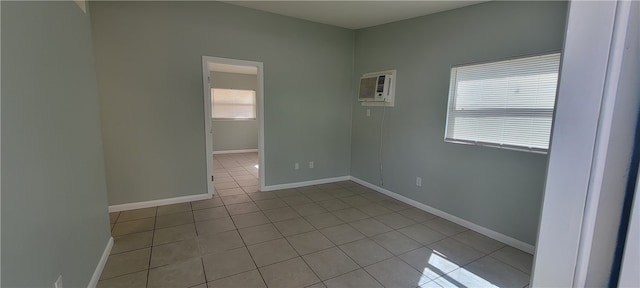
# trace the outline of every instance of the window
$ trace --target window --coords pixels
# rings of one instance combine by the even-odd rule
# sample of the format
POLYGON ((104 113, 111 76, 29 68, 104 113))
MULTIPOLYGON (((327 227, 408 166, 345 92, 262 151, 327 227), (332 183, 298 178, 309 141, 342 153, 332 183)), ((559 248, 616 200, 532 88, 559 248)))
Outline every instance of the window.
POLYGON ((543 153, 548 149, 555 99, 560 57, 560 53, 550 54, 488 63, 459 66, 451 69, 451 77, 445 141, 452 142, 481 145, 543 153))
POLYGON ((214 88, 213 87, 211 90, 212 100, 212 115, 213 119, 256 119, 256 92, 253 90, 220 89, 214 88))

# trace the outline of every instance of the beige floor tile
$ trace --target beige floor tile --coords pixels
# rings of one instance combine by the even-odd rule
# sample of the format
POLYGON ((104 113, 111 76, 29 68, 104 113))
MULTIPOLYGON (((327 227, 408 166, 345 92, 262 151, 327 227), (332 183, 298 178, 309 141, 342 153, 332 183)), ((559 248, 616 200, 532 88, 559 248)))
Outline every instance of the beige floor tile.
POLYGON ((213 197, 215 198, 203 200, 191 202, 192 209, 195 210, 193 211, 208 208, 219 207, 224 205, 222 201, 219 197, 213 197))
POLYGON ((249 196, 245 194, 238 194, 240 195, 235 195, 221 196, 222 200, 225 205, 237 204, 239 203, 252 202, 251 198, 249 198, 249 196))
POLYGON ((149 266, 150 248, 146 248, 137 250, 111 255, 109 257, 102 272, 101 279, 106 279, 148 269, 149 266))
POLYGON ((234 224, 230 218, 218 218, 220 219, 215 219, 195 222, 196 229, 199 235, 203 234, 216 233, 228 231, 235 230, 236 228, 234 224))
POLYGON ((284 239, 277 239, 253 245, 247 247, 257 266, 261 267, 293 258, 297 257, 298 255, 288 242, 284 239))
POLYGON ((408 264, 428 277, 432 279, 438 278, 440 276, 455 270, 459 268, 460 266, 451 261, 445 256, 426 247, 422 247, 398 256, 401 259, 408 264))
POLYGON ((365 236, 350 226, 346 224, 325 228, 319 231, 335 244, 339 245, 358 240, 365 238, 365 236))
POLYGON ((417 222, 422 222, 433 219, 437 218, 437 216, 427 212, 421 210, 416 208, 411 208, 397 212, 404 216, 417 222))
POLYGON ((484 253, 491 253, 505 246, 504 244, 481 234, 471 230, 466 231, 458 234, 456 234, 453 238, 484 253))
POLYGON ((254 179, 238 180, 235 181, 242 187, 251 186, 255 186, 259 184, 259 183, 258 179, 254 177, 254 179))
POLYGON ((349 208, 351 207, 347 204, 338 199, 328 199, 330 200, 325 200, 317 202, 316 203, 324 208, 329 211, 334 211, 349 208))
POLYGON ((358 209, 359 210, 368 215, 372 217, 392 213, 394 212, 378 204, 373 204, 365 206, 359 206, 358 209))
POLYGON ((225 207, 223 206, 219 207, 207 208, 193 211, 193 216, 195 221, 200 221, 209 220, 213 219, 226 218, 230 217, 225 207))
POLYGON ((372 218, 360 220, 351 222, 348 224, 353 227, 360 232, 366 236, 370 237, 387 232, 391 231, 391 228, 376 220, 372 218))
POLYGON ((313 201, 307 197, 303 195, 296 195, 298 196, 282 197, 281 200, 282 200, 286 203, 291 206, 305 204, 309 203, 313 203, 313 201))
POLYGON ((321 229, 325 228, 339 225, 344 223, 344 222, 331 213, 324 213, 320 214, 316 214, 303 217, 317 229, 321 229))
POLYGON ((394 255, 373 241, 369 239, 363 239, 357 241, 346 244, 339 246, 341 250, 345 253, 351 258, 359 265, 364 267, 365 266, 373 264, 389 258, 393 257, 394 255))
POLYGON ((413 288, 421 284, 432 280, 416 270, 404 262, 397 258, 391 258, 381 262, 365 267, 365 270, 384 286, 387 287, 404 288, 402 287, 413 288))
POLYGON ((289 189, 287 189, 277 190, 273 192, 280 198, 296 196, 302 195, 297 189, 293 188, 289 189))
POLYGON ((442 255, 452 262, 460 266, 463 266, 471 262, 484 256, 485 254, 452 238, 448 238, 428 245, 427 247, 442 255))
POLYGON ((237 188, 241 187, 234 181, 229 181, 231 182, 216 182, 214 185, 216 190, 224 189, 237 188))
POLYGON ((327 193, 334 197, 339 198, 343 198, 355 195, 355 193, 345 189, 338 189, 336 190, 327 190, 327 193))
POLYGON ((243 214, 247 213, 260 211, 260 210, 255 203, 251 202, 245 202, 247 203, 243 203, 228 205, 226 207, 230 215, 234 215, 243 214))
POLYGON ((258 185, 254 185, 256 186, 244 186, 240 187, 244 190, 245 193, 253 193, 260 192, 259 189, 258 185))
POLYGON ((185 241, 173 242, 173 243, 156 246, 152 248, 150 267, 153 268, 170 264, 183 261, 188 259, 200 256, 198 245, 196 239, 190 239, 185 241))
POLYGON ((112 236, 120 236, 133 233, 148 231, 153 230, 155 222, 155 218, 146 218, 144 219, 136 220, 124 222, 120 222, 115 224, 112 230, 112 236))
POLYGON ((177 241, 191 239, 196 237, 196 232, 194 224, 191 223, 167 228, 159 229, 155 230, 154 235, 153 245, 159 245, 177 241))
POLYGON ((203 256, 204 267, 207 279, 211 281, 256 269, 256 267, 247 249, 245 247, 232 250, 203 256))
POLYGON ((328 212, 327 210, 318 205, 314 203, 308 203, 306 204, 296 205, 291 207, 296 211, 296 212, 302 216, 306 216, 325 213, 328 212))
POLYGON ((129 251, 150 247, 152 246, 153 231, 147 231, 138 233, 123 235, 125 236, 114 237, 114 242, 113 246, 111 250, 111 254, 116 254, 129 251))
POLYGON ((378 203, 380 205, 384 207, 393 211, 399 211, 407 209, 412 208, 412 207, 408 205, 394 199, 389 199, 391 200, 384 200, 378 203))
MULTIPOLYGON (((238 187, 237 188, 221 189, 216 189, 217 195, 221 196, 236 195, 243 195, 245 194, 244 190, 238 187)), ((234 181, 232 178, 230 181, 234 181)), ((220 180, 215 180, 218 181, 220 180)))
POLYGON ((296 218, 282 221, 273 223, 274 226, 280 231, 283 236, 288 236, 302 233, 315 230, 315 228, 305 220, 301 218, 296 218))
POLYGON ((118 222, 122 222, 127 221, 142 219, 156 216, 156 212, 157 208, 155 207, 151 207, 149 208, 145 208, 125 211, 121 211, 119 216, 118 218, 118 222))
POLYGON ((147 276, 148 270, 144 270, 139 272, 128 274, 121 276, 99 281, 96 288, 121 288, 142 287, 146 287, 147 281, 147 276))
POLYGON ((373 237, 372 240, 373 240, 380 245, 395 255, 398 255, 418 248, 422 246, 421 244, 410 238, 396 231, 391 231, 373 237))
POLYGON ((397 230, 405 235, 422 244, 427 245, 438 241, 447 237, 445 235, 432 229, 421 224, 416 224, 397 230))
POLYGON ((268 287, 289 288, 300 288, 309 286, 320 281, 310 268, 306 264, 300 257, 297 257, 289 260, 263 267, 259 269, 268 287))
POLYGON ((283 208, 279 208, 268 210, 263 211, 266 216, 273 222, 277 222, 285 220, 290 219, 301 217, 296 211, 289 207, 281 207, 283 208))
POLYGON ((189 203, 177 203, 179 204, 174 204, 162 206, 159 206, 157 210, 157 216, 171 214, 180 212, 184 212, 191 211, 191 204, 189 203))
POLYGON ((300 255, 303 255, 326 249, 334 246, 334 244, 328 239, 318 231, 313 231, 305 233, 299 234, 287 237, 287 239, 289 242, 300 255))
POLYGON ((185 212, 181 212, 170 214, 158 216, 156 217, 156 221, 155 228, 157 229, 170 227, 175 226, 192 223, 194 222, 194 218, 191 211, 187 211, 185 212))
MULTIPOLYGON (((273 199, 277 199, 277 195, 275 193, 269 192, 259 192, 261 191, 251 192, 245 191, 249 196, 252 200, 256 201, 273 199)), ((249 187, 244 187, 247 188, 249 187)))
POLYGON ((359 269, 337 277, 328 280, 324 282, 327 288, 354 288, 358 287, 367 288, 385 288, 365 271, 361 269, 359 269))
POLYGON ((443 287, 458 287, 462 285, 469 287, 523 287, 529 283, 529 276, 522 272, 494 258, 487 256, 464 267, 458 269, 434 280, 438 284, 443 287))
POLYGON ((232 276, 231 276, 207 283, 209 288, 267 288, 258 270, 253 270, 251 271, 245 272, 232 276))
POLYGON ((302 256, 304 260, 309 266, 318 276, 322 280, 326 280, 349 272, 358 269, 359 266, 338 248, 336 247, 328 249, 302 256))
POLYGON ((375 219, 394 229, 398 229, 409 226, 415 224, 416 224, 416 222, 398 213, 390 213, 392 214, 387 214, 376 216, 375 219))
POLYGON ((197 236, 197 240, 199 245, 200 251, 203 255, 206 254, 222 252, 231 250, 245 246, 237 230, 232 230, 230 231, 223 232, 212 234, 205 234, 197 236))
POLYGON ((256 200, 255 203, 261 210, 267 210, 279 208, 288 206, 286 203, 278 198, 274 198, 272 199, 256 200))
POLYGON ((342 201, 354 207, 358 207, 367 206, 373 204, 372 202, 363 197, 359 195, 356 195, 352 196, 341 198, 341 202, 342 201))
POLYGON ((198 257, 199 258, 193 258, 186 261, 175 263, 169 265, 163 266, 149 270, 148 283, 148 287, 192 287, 206 282, 202 264, 202 259, 198 257))
POLYGON ((517 249, 510 246, 505 246, 505 247, 491 254, 491 256, 529 275, 531 273, 532 267, 533 256, 532 255, 517 249))
POLYGON ((350 207, 352 208, 348 208, 334 211, 330 212, 339 218, 343 221, 347 222, 351 222, 369 218, 370 217, 366 214, 355 208, 350 207))
POLYGON ((425 225, 443 234, 448 236, 452 236, 468 230, 468 229, 464 227, 442 218, 436 218, 422 223, 425 225))
POLYGON ((238 229, 243 228, 266 224, 271 222, 262 212, 253 212, 251 213, 241 214, 232 216, 233 221, 238 229))
POLYGON ((266 225, 252 226, 254 227, 243 228, 238 230, 242 238, 246 245, 251 245, 271 240, 277 239, 282 237, 281 233, 277 230, 275 226, 271 224, 264 224, 266 225))
POLYGON ((332 196, 325 192, 321 190, 316 190, 318 191, 304 192, 303 192, 305 196, 306 196, 312 200, 312 201, 317 202, 334 199, 336 198, 332 196))

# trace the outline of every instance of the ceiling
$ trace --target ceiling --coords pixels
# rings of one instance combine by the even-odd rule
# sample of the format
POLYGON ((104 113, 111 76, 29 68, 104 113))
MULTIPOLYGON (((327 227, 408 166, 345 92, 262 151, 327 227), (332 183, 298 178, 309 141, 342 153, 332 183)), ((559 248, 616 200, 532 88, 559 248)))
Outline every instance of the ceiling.
POLYGON ((305 0, 301 1, 223 1, 227 3, 311 21, 351 29, 359 29, 416 17, 458 8, 488 1, 465 1, 459 0, 437 1, 325 1, 316 1, 305 0))

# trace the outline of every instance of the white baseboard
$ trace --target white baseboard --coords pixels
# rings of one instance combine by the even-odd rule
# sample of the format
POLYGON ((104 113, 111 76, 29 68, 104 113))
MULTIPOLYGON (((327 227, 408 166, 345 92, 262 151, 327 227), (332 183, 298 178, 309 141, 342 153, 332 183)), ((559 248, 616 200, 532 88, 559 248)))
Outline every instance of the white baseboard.
POLYGON ((90 288, 95 288, 97 285, 108 258, 109 256, 114 243, 114 241, 113 237, 110 237, 105 248, 101 257, 98 263, 90 281, 87 287, 90 288))
POLYGON ((197 195, 194 195, 163 199, 147 201, 131 203, 112 205, 108 207, 109 212, 116 212, 137 209, 159 206, 173 204, 202 200, 211 199, 213 195, 207 194, 201 194, 197 195))
POLYGON ((450 214, 414 200, 390 191, 355 177, 351 176, 349 179, 357 183, 379 192, 410 205, 421 210, 425 211, 450 221, 474 231, 528 253, 533 254, 535 249, 534 246, 524 242, 505 235, 487 228, 450 214))
POLYGON ((214 155, 223 154, 244 153, 254 152, 258 152, 258 149, 243 149, 239 150, 227 150, 213 151, 213 153, 214 155))
POLYGON ((314 185, 324 184, 328 183, 351 180, 351 176, 340 176, 342 177, 327 178, 308 181, 291 183, 282 184, 266 186, 261 189, 261 191, 270 191, 284 189, 294 188, 307 186, 314 185))

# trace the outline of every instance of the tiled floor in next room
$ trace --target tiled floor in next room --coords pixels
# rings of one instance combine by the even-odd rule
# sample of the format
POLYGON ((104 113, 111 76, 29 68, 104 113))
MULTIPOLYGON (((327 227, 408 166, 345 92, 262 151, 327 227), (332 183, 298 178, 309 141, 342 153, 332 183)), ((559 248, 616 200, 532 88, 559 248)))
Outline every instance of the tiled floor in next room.
POLYGON ((99 287, 293 287, 523 287, 528 285, 532 256, 448 221, 414 208, 350 181, 269 192, 257 192, 256 154, 216 155, 216 195, 213 199, 110 214, 115 243, 99 282, 99 287))

